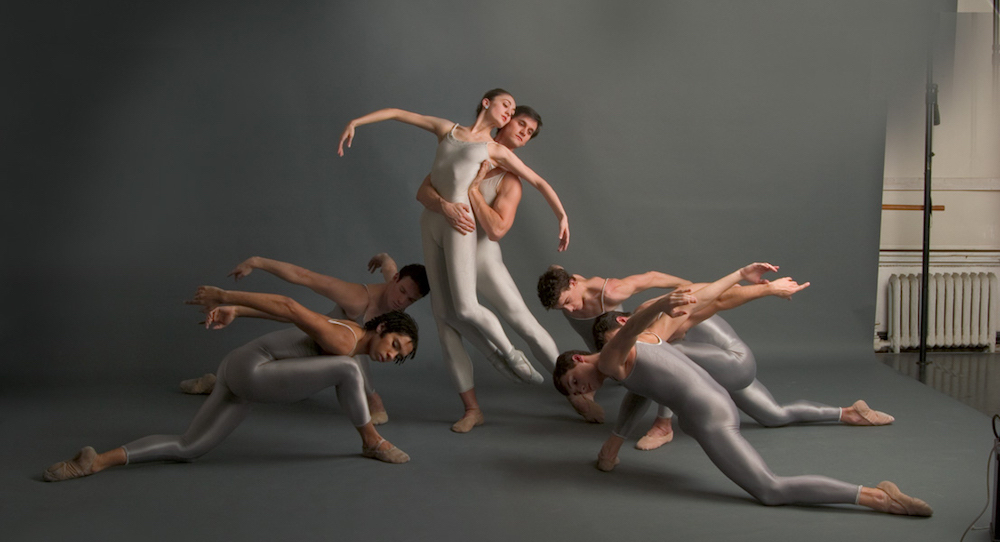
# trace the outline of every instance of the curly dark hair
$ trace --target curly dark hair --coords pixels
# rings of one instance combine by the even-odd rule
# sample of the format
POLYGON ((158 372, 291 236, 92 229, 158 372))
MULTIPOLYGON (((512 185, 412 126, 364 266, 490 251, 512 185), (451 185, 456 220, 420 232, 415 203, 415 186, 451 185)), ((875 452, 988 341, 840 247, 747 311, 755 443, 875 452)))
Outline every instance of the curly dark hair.
POLYGON ((364 324, 365 331, 375 331, 379 325, 384 325, 379 336, 383 336, 388 333, 397 333, 411 338, 413 346, 412 352, 407 356, 400 356, 394 361, 398 364, 403 363, 406 359, 413 358, 416 354, 418 343, 418 327, 416 321, 409 315, 401 311, 396 310, 374 317, 364 324))
POLYGON ((569 390, 565 388, 562 382, 562 377, 579 363, 571 358, 575 355, 586 355, 590 353, 582 350, 571 350, 560 354, 557 358, 556 365, 552 375, 553 384, 558 391, 565 396, 571 395, 569 390))
POLYGON ((622 316, 630 317, 632 313, 618 311, 607 311, 595 319, 592 329, 594 342, 598 350, 602 350, 605 344, 605 334, 609 331, 618 329, 623 326, 617 322, 617 317, 622 316))
POLYGON ((409 277, 417 286, 421 296, 426 296, 430 291, 429 284, 425 267, 421 264, 409 264, 398 270, 399 278, 400 280, 409 277))
POLYGON ((556 265, 552 265, 540 276, 537 285, 537 291, 539 299, 543 306, 547 309, 553 309, 558 302, 562 292, 569 288, 570 280, 571 276, 560 266, 556 265))

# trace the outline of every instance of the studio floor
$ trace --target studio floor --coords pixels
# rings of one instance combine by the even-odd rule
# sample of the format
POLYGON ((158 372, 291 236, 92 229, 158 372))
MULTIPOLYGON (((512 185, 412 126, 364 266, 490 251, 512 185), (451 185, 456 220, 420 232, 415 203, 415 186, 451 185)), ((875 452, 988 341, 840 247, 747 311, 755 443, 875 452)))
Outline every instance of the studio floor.
MULTIPOLYGON (((691 438, 680 433, 673 443, 651 453, 625 448, 614 473, 596 471, 595 457, 611 426, 583 423, 549 384, 537 387, 509 384, 483 365, 476 381, 488 423, 463 436, 447 430, 461 407, 442 379, 426 386, 407 384, 437 376, 404 366, 376 376, 391 418, 379 431, 413 457, 407 465, 389 465, 361 457, 359 439, 340 411, 332 390, 293 405, 258 405, 245 423, 220 446, 194 463, 130 465, 80 480, 51 484, 40 481, 44 467, 71 456, 84 444, 106 450, 145 434, 181 432, 203 399, 176 391, 177 374, 165 369, 126 379, 103 377, 44 384, 27 379, 2 385, 3 470, 0 485, 0 529, 5 540, 428 540, 743 540, 870 540, 957 541, 986 503, 986 468, 993 440, 989 416, 878 362, 875 358, 801 365, 773 360, 760 366, 758 377, 780 401, 804 398, 845 407, 860 397, 897 417, 892 426, 873 428, 821 425, 766 429, 744 418, 743 432, 777 474, 821 474, 872 487, 885 478, 935 507, 934 517, 925 519, 884 515, 848 505, 764 507, 719 473, 691 438)), ((609 386, 598 397, 612 419, 623 389, 609 386)), ((968 534, 969 541, 989 540, 988 529, 968 534)), ((978 525, 989 527, 988 514, 978 525)))

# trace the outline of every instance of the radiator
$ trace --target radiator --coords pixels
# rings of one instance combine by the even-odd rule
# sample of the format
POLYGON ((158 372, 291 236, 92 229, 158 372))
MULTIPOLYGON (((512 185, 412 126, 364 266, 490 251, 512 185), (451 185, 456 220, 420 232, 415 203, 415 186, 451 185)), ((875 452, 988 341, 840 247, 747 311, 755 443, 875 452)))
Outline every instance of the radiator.
MULTIPOLYGON (((928 347, 987 347, 990 352, 995 352, 998 323, 998 300, 1000 293, 996 273, 935 273, 930 276, 928 303, 928 347)), ((888 316, 889 327, 888 336, 893 352, 898 353, 901 348, 914 348, 920 346, 920 326, 919 322, 921 279, 921 274, 894 274, 889 277, 888 316)))

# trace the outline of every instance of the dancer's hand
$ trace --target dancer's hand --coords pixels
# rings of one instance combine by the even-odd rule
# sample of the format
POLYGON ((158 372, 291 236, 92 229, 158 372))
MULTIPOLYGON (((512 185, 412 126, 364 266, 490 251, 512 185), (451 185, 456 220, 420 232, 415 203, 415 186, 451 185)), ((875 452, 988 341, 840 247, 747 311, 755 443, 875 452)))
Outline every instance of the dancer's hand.
POLYGON ((442 213, 455 230, 464 235, 476 231, 475 221, 469 205, 464 203, 457 203, 442 201, 441 205, 442 213))
POLYGON ((219 288, 212 286, 199 286, 193 299, 184 302, 188 304, 204 306, 209 311, 225 303, 223 297, 224 297, 225 291, 219 288))
POLYGON ((792 295, 810 286, 809 282, 800 284, 788 277, 784 277, 770 282, 767 285, 769 293, 774 296, 789 300, 791 300, 792 295))
POLYGON ((744 280, 754 284, 766 284, 769 282, 761 277, 763 274, 769 272, 776 272, 779 268, 777 266, 767 263, 754 263, 741 268, 740 272, 744 280))
POLYGON ((564 251, 568 248, 570 237, 568 218, 564 215, 559 221, 559 240, 558 251, 560 252, 564 251))
POLYGON ((690 287, 685 287, 676 289, 665 296, 667 302, 665 306, 661 306, 662 312, 666 313, 670 317, 674 318, 688 314, 685 306, 697 303, 697 299, 690 287))
POLYGON ((235 320, 238 316, 237 311, 237 307, 233 306, 220 306, 206 312, 206 319, 201 323, 205 325, 206 329, 215 330, 223 329, 235 320))
POLYGON ((347 148, 350 148, 355 134, 355 126, 354 121, 351 121, 345 128, 341 136, 337 152, 338 156, 344 156, 344 144, 346 140, 347 148))
POLYGON ((251 257, 246 260, 235 267, 227 276, 232 276, 236 282, 248 275, 249 275, 256 266, 255 261, 257 257, 251 257))
POLYGON ((368 272, 373 273, 381 268, 385 265, 390 263, 394 265, 395 263, 393 259, 388 254, 383 252, 377 254, 370 259, 368 263, 368 272))

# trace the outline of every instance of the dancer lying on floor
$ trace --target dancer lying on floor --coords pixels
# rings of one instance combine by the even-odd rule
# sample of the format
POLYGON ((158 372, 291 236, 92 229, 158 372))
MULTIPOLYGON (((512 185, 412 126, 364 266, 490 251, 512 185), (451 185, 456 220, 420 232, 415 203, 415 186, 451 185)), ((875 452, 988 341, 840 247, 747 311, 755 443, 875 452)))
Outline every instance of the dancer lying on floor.
POLYGON ((757 282, 762 272, 777 269, 767 264, 752 264, 694 292, 686 288, 659 298, 627 320, 622 328, 615 330, 602 351, 592 354, 580 351, 561 353, 553 378, 557 389, 564 394, 589 392, 598 389, 608 376, 618 381, 627 389, 615 429, 600 451, 597 465, 600 470, 610 471, 619 463, 618 454, 625 437, 653 399, 679 413, 682 430, 695 439, 720 471, 762 503, 768 505, 841 503, 861 505, 882 512, 907 515, 930 516, 933 510, 923 501, 903 494, 894 483, 885 481, 873 488, 856 485, 817 475, 783 477, 773 474, 756 450, 741 436, 738 410, 727 392, 703 369, 662 339, 661 334, 670 335, 683 323, 688 312, 694 312, 741 279, 757 282), (658 319, 662 320, 658 333, 647 331, 658 319))
MULTIPOLYGON (((464 418, 475 415, 478 409, 464 375, 471 374, 471 360, 462 343, 463 337, 470 341, 495 365, 503 363, 523 381, 537 383, 544 379, 531 365, 523 353, 513 347, 496 316, 480 304, 476 294, 476 238, 455 231, 444 216, 425 210, 421 217, 421 231, 424 250, 424 263, 433 290, 432 305, 445 359, 465 408, 464 418)), ((568 220, 559 198, 549 184, 515 156, 511 150, 492 141, 491 130, 502 128, 510 120, 516 105, 511 94, 501 89, 494 89, 485 94, 477 107, 475 121, 470 127, 465 127, 444 119, 396 109, 382 109, 350 121, 341 136, 338 154, 342 155, 345 143, 350 147, 357 127, 387 120, 395 120, 424 129, 436 136, 438 145, 430 179, 431 184, 442 197, 451 202, 469 204, 469 189, 483 161, 490 160, 518 176, 541 192, 558 219, 559 242, 558 250, 565 250, 569 242, 568 220)))
POLYGON ((394 311, 372 319, 363 328, 353 321, 332 319, 307 309, 291 299, 280 295, 220 290, 214 287, 201 286, 191 302, 211 309, 224 304, 250 308, 290 321, 307 334, 294 341, 287 340, 293 329, 273 332, 229 353, 219 365, 214 389, 183 435, 151 435, 99 454, 91 447, 84 447, 73 459, 52 465, 43 474, 45 481, 58 481, 90 475, 114 466, 155 461, 190 461, 203 455, 218 445, 245 419, 254 403, 290 403, 300 401, 326 388, 336 387, 337 399, 362 438, 362 455, 391 463, 403 463, 409 460, 408 455, 381 437, 370 420, 360 369, 350 356, 364 354, 376 361, 400 363, 416 353, 418 336, 416 323, 405 313, 394 311))
MULTIPOLYGON (((498 316, 527 342, 534 358, 552 372, 559 352, 555 342, 530 311, 504 263, 499 242, 512 227, 522 195, 522 181, 515 175, 501 168, 489 168, 489 162, 484 162, 468 191, 469 203, 451 202, 441 197, 430 183, 430 176, 426 177, 416 197, 428 210, 443 215, 458 233, 477 235, 476 262, 476 277, 477 293, 493 306, 498 316)), ((512 150, 518 149, 537 136, 542 124, 540 115, 531 107, 518 104, 510 121, 496 133, 494 141, 512 150)), ((466 408, 466 415, 452 426, 453 431, 466 432, 485 421, 476 399, 471 365, 461 367, 459 388, 466 408)), ((510 378, 518 378, 502 363, 495 366, 510 378)), ((587 405, 575 395, 569 398, 575 409, 580 404, 587 405)))
MULTIPOLYGON (((229 275, 238 281, 256 269, 264 270, 288 282, 306 287, 335 302, 335 307, 326 315, 334 319, 351 320, 363 325, 374 317, 396 310, 402 311, 427 294, 429 289, 424 265, 410 264, 398 270, 396 262, 386 253, 380 253, 371 258, 368 264, 370 273, 381 268, 385 282, 380 284, 353 283, 311 271, 293 264, 261 257, 252 257, 239 264, 229 275)), ((221 329, 240 317, 264 318, 284 322, 288 321, 247 307, 235 306, 220 306, 209 312, 205 324, 212 329, 221 329)), ((368 358, 357 355, 356 360, 363 375, 366 395, 373 424, 378 425, 388 422, 388 416, 381 398, 374 387, 368 358)), ((181 388, 186 394, 209 394, 214 386, 217 377, 211 372, 201 377, 182 381, 181 388)), ((307 336, 301 331, 284 335, 292 344, 307 336)))

